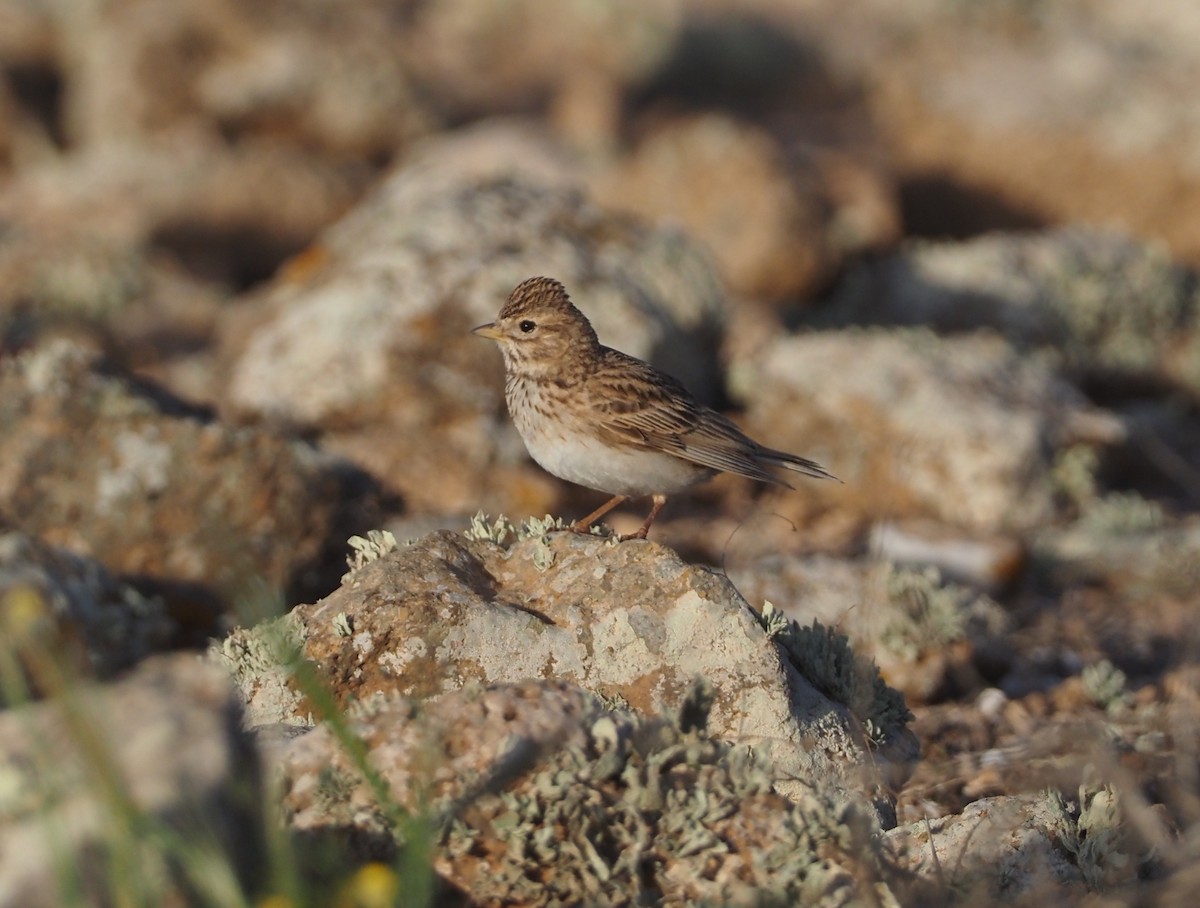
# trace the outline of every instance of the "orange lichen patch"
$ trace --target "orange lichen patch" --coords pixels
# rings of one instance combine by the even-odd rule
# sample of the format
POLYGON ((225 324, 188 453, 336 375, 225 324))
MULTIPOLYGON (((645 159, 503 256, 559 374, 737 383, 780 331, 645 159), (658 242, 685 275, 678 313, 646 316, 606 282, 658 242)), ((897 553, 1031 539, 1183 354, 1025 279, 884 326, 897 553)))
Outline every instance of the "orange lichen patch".
POLYGON ((307 283, 318 275, 331 264, 333 256, 327 246, 318 242, 310 245, 286 261, 281 267, 279 273, 280 280, 286 283, 301 284, 307 283))

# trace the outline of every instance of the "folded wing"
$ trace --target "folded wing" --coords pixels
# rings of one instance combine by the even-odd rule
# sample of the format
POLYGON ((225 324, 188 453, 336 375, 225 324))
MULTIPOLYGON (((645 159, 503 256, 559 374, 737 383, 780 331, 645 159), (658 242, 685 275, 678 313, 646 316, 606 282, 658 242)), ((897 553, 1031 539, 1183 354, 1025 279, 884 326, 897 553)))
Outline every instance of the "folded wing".
POLYGON ((606 348, 600 368, 592 378, 591 412, 598 415, 597 431, 611 444, 624 443, 666 452, 699 465, 744 476, 759 481, 790 487, 774 470, 784 469, 815 477, 835 478, 813 461, 762 446, 747 436, 726 417, 697 403, 678 382, 636 359, 606 348))

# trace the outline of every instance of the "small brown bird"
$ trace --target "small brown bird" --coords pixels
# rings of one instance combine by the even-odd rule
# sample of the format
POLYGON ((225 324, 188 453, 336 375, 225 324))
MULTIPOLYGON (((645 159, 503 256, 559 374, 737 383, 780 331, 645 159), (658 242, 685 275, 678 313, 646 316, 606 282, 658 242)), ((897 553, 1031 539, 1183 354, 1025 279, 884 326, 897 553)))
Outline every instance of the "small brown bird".
POLYGON ((602 345, 587 318, 571 302, 562 283, 542 276, 526 280, 514 289, 494 322, 474 328, 473 334, 498 341, 506 368, 505 394, 509 412, 532 458, 554 476, 613 495, 612 499, 571 527, 577 532, 588 533, 592 524, 628 498, 652 495, 653 507, 639 531, 622 539, 644 538, 669 496, 724 471, 791 488, 778 474, 782 469, 814 477, 837 479, 814 461, 763 446, 745 435, 732 421, 697 402, 679 382, 642 361, 602 345))

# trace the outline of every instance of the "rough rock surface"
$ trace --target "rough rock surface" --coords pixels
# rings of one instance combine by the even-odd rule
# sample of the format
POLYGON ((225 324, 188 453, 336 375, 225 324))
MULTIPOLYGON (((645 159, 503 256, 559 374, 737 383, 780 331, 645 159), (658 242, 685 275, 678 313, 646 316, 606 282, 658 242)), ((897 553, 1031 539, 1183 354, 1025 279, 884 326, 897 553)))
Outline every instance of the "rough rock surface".
MULTIPOLYGON (((1020 356, 1000 338, 982 335, 942 338, 924 331, 850 330, 785 336, 770 343, 756 360, 736 364, 731 387, 748 405, 747 422, 753 433, 780 449, 801 451, 825 465, 845 482, 844 486, 809 484, 803 487, 808 496, 822 495, 877 518, 929 515, 950 523, 983 530, 1029 526, 1055 513, 1055 490, 1050 476, 1056 452, 1078 441, 1115 441, 1120 429, 1041 362, 1020 356)), ((778 496, 774 505, 785 515, 800 495, 778 496)))
POLYGON ((541 471, 533 471, 504 410, 502 359, 469 329, 494 318, 513 286, 533 274, 548 274, 562 279, 605 343, 658 363, 708 399, 717 389, 716 353, 722 317, 722 297, 712 269, 694 243, 673 232, 651 230, 601 212, 570 192, 506 179, 444 188, 426 183, 421 166, 411 175, 403 168, 336 226, 245 314, 259 323, 249 328, 243 318, 229 326, 230 376, 227 399, 234 410, 327 429, 327 444, 366 467, 402 493, 410 509, 450 513, 503 503, 538 512, 549 505, 556 489, 541 471))
POLYGON ((113 571, 181 584, 192 583, 223 594, 244 593, 240 586, 253 576, 281 587, 303 581, 303 571, 319 558, 337 513, 340 481, 329 460, 308 446, 249 428, 232 428, 188 412, 178 401, 110 371, 89 352, 72 341, 56 340, 7 360, 0 367, 0 503, 17 527, 49 542, 98 559, 113 571))
MULTIPOLYGON (((527 681, 456 691, 419 701, 381 696, 357 707, 349 726, 366 744, 368 760, 395 804, 410 811, 426 810, 439 837, 433 865, 447 882, 469 893, 474 904, 548 905, 587 902, 610 904, 761 904, 765 897, 812 905, 891 905, 873 818, 851 806, 836 806, 814 779, 796 804, 771 791, 770 771, 746 749, 730 749, 703 735, 705 691, 693 689, 681 716, 654 720, 606 707, 598 699, 563 681, 527 681)), ((387 806, 324 724, 273 749, 283 779, 284 806, 293 827, 320 841, 352 842, 356 853, 386 859, 395 855, 394 834, 406 821, 387 806)))
POLYGON ((901 866, 928 879, 949 874, 946 884, 982 898, 1048 899, 1083 882, 1093 889, 1111 889, 1137 879, 1140 868, 1150 860, 1151 852, 1132 824, 1124 821, 1122 799, 1110 788, 1081 790, 1078 804, 1068 805, 1058 793, 980 799, 957 815, 896 828, 885 835, 901 866))
POLYGON ((144 824, 159 824, 192 844, 207 842, 232 870, 249 873, 262 856, 257 849, 261 791, 257 758, 240 727, 240 708, 225 674, 189 654, 149 659, 121 681, 105 686, 75 688, 67 702, 49 702, 0 712, 0 780, 0 904, 53 907, 73 902, 61 885, 68 880, 98 904, 111 883, 128 887, 130 880, 113 881, 114 860, 134 858, 139 873, 171 904, 193 889, 178 866, 168 862, 143 824, 137 832, 113 807, 126 804, 144 824))
MULTIPOLYGON (((905 729, 904 704, 871 697, 850 707, 825 695, 844 680, 804 676, 786 647, 773 642, 758 617, 723 576, 684 564, 675 554, 649 543, 616 543, 564 533, 541 534, 542 528, 508 546, 439 532, 351 572, 340 589, 316 604, 297 607, 289 618, 302 641, 303 655, 314 661, 341 703, 382 693, 416 697, 434 695, 475 683, 513 682, 533 678, 563 679, 649 715, 675 709, 697 675, 706 678, 715 689, 709 731, 724 739, 753 745, 772 756, 778 790, 795 795, 813 777, 882 798, 882 780, 898 786, 916 755, 916 742, 905 729)), ((237 631, 221 649, 243 686, 253 722, 304 721, 310 709, 297 694, 280 696, 277 674, 262 656, 262 636, 281 630, 237 631)), ((486 531, 505 539, 507 532, 497 524, 486 531)), ((871 690, 873 665, 861 683, 871 690)), ((854 668, 838 661, 835 672, 854 668)))
POLYGON ((1056 887, 1082 882, 1082 875, 1061 843, 1063 816, 1047 797, 989 797, 971 804, 960 814, 932 821, 915 823, 892 831, 889 840, 901 857, 901 864, 922 875, 932 876, 938 872, 935 865, 951 875, 950 884, 982 893, 1002 888, 1015 897, 1039 891, 1049 894, 1056 887))

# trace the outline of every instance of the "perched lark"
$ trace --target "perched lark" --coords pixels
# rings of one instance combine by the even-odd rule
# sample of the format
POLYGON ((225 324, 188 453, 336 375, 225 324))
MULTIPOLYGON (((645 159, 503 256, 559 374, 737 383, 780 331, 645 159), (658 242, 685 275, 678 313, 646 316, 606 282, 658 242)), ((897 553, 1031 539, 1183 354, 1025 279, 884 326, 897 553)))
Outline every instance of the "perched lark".
POLYGON ((639 531, 621 539, 644 538, 669 496, 724 471, 788 487, 778 471, 788 470, 814 477, 835 478, 815 462, 755 443, 725 416, 696 402, 679 382, 642 361, 602 345, 589 321, 571 302, 561 282, 538 276, 516 286, 494 322, 476 327, 472 333, 499 342, 506 369, 505 395, 510 414, 532 458, 554 476, 613 495, 612 499, 571 527, 586 534, 592 524, 629 497, 652 495, 653 507, 639 531))

